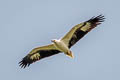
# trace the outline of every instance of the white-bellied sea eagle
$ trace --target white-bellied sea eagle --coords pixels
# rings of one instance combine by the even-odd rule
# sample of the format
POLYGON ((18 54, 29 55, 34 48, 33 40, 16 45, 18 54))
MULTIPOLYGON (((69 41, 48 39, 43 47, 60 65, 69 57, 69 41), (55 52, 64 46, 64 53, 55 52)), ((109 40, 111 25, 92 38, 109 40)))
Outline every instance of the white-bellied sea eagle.
POLYGON ((71 47, 85 35, 94 28, 98 25, 102 23, 100 22, 103 22, 105 18, 104 17, 103 15, 100 15, 96 17, 93 17, 87 21, 84 22, 76 25, 62 38, 57 40, 58 39, 54 39, 50 41, 54 42, 50 44, 45 46, 38 47, 34 49, 19 62, 19 66, 21 66, 21 68, 26 68, 24 67, 28 66, 34 62, 35 62, 44 58, 47 57, 60 53, 64 52, 64 54, 72 58, 74 57, 72 51, 70 49, 71 47))

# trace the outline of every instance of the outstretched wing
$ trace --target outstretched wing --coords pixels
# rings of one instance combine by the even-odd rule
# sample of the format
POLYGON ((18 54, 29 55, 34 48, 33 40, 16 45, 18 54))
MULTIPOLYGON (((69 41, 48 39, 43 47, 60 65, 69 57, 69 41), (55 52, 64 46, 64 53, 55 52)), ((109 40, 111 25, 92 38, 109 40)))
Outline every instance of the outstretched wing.
POLYGON ((98 25, 102 23, 100 22, 103 22, 105 18, 103 17, 105 16, 100 15, 96 17, 93 17, 89 20, 85 22, 79 24, 73 27, 61 40, 70 48, 72 47, 70 46, 72 46, 78 41, 86 34, 98 25))
POLYGON ((50 44, 50 45, 39 47, 34 49, 26 56, 18 63, 21 65, 18 65, 22 67, 21 68, 23 67, 24 69, 27 65, 28 66, 34 62, 35 62, 46 57, 47 57, 60 53, 60 51, 55 48, 53 44, 50 44))

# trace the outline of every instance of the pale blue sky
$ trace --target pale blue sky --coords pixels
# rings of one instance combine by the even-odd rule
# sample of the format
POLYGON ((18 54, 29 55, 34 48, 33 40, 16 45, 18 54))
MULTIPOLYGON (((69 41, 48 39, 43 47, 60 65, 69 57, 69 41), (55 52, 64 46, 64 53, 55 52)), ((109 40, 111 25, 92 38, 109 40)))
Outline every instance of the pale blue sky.
POLYGON ((0 49, 0 56, 0 80, 120 80, 120 30, 120 1, 118 0, 0 0, 0 49), (45 45, 51 43, 50 40, 56 38, 58 39, 63 36, 75 25, 81 22, 83 22, 91 18, 91 17, 99 15, 99 14, 103 14, 106 18, 106 21, 102 24, 93 30, 83 38, 74 46, 70 49, 74 52, 75 59, 71 59, 63 54, 59 54, 42 60, 33 64, 29 67, 25 69, 22 69, 18 66, 18 62, 31 50, 35 47, 45 45))

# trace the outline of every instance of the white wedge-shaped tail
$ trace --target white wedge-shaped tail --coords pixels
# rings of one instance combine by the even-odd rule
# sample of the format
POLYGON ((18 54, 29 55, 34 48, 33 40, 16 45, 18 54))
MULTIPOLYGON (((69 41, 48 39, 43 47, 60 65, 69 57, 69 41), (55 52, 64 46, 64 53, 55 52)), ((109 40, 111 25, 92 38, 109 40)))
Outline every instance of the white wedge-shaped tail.
POLYGON ((69 57, 72 58, 74 58, 74 56, 72 52, 73 51, 69 51, 65 54, 69 57))

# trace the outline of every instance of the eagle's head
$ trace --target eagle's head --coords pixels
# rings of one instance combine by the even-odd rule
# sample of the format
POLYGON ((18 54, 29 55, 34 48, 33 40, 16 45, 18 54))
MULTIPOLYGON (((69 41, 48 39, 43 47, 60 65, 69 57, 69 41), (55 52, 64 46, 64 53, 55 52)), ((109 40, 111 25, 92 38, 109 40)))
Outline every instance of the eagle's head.
POLYGON ((53 42, 53 43, 57 41, 56 39, 52 39, 51 42, 53 42))

